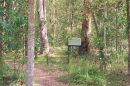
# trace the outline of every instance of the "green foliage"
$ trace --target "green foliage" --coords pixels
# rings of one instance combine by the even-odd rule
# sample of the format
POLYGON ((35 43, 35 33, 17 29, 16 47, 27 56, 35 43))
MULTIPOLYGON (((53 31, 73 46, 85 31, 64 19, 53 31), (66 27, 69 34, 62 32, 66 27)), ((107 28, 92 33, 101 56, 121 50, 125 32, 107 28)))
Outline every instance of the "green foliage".
POLYGON ((106 75, 98 70, 97 65, 92 64, 90 60, 86 61, 88 60, 81 59, 81 60, 75 63, 74 64, 72 60, 69 65, 66 66, 68 66, 68 70, 67 70, 69 74, 68 77, 64 78, 66 77, 62 78, 66 80, 70 83, 74 83, 79 85, 83 85, 92 86, 92 85, 97 86, 104 86, 102 85, 106 83, 106 77, 105 77, 106 75))
POLYGON ((12 82, 18 79, 18 76, 15 74, 14 73, 16 70, 11 69, 7 64, 3 63, 1 68, 0 71, 0 85, 3 86, 7 86, 12 82))
POLYGON ((40 57, 38 57, 38 60, 37 58, 35 63, 38 64, 42 64, 46 63, 46 57, 42 56, 40 57))
POLYGON ((7 8, 0 7, 3 9, 7 9, 4 11, 5 10, 0 10, 0 12, 6 14, 1 16, 2 17, 0 20, 0 28, 3 30, 1 31, 5 34, 3 34, 1 39, 3 40, 4 44, 4 49, 6 50, 8 47, 8 50, 17 50, 22 49, 25 37, 25 36, 27 29, 27 16, 25 11, 24 11, 26 7, 25 5, 26 5, 25 1, 23 0, 19 0, 23 3, 21 4, 22 3, 17 3, 17 1, 14 1, 14 6, 15 4, 14 8, 13 5, 11 8, 10 4, 11 6, 13 2, 10 0, 6 0, 7 8), (4 16, 5 18, 4 20, 3 18, 4 16))
POLYGON ((47 22, 49 37, 49 42, 51 45, 60 46, 65 45, 67 42, 69 37, 70 38, 75 36, 76 37, 80 37, 81 24, 82 18, 82 12, 81 12, 83 8, 83 1, 79 0, 70 0, 66 1, 56 0, 58 1, 52 0, 48 0, 47 3, 47 22))

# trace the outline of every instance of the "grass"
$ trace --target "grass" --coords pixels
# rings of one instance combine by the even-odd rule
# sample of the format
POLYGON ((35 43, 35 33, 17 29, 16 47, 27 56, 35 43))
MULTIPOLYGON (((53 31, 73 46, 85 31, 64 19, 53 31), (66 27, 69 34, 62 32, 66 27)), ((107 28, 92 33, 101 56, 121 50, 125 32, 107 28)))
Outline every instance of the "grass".
POLYGON ((16 74, 17 70, 11 69, 7 64, 3 63, 3 65, 0 71, 0 86, 8 86, 12 83, 14 83, 18 80, 18 76, 17 72, 16 74))
MULTIPOLYGON (((108 58, 112 61, 107 63, 107 70, 103 71, 101 70, 99 66, 100 66, 100 60, 98 58, 100 57, 96 57, 93 55, 87 56, 86 60, 84 56, 82 58, 78 56, 77 57, 77 52, 74 51, 72 55, 70 57, 70 63, 68 64, 66 64, 65 60, 67 59, 66 50, 66 48, 55 48, 54 55, 50 56, 49 59, 50 66, 47 67, 58 68, 64 70, 64 72, 67 72, 66 75, 59 78, 62 81, 70 84, 70 86, 103 86, 127 86, 127 78, 125 74, 120 71, 126 70, 126 64, 127 66, 126 58, 125 56, 120 58, 118 62, 117 63, 117 59, 114 57, 110 57, 108 58)), ((43 58, 38 58, 37 62, 42 62, 39 64, 45 64, 46 62, 46 58, 41 57, 43 58)))
MULTIPOLYGON (((44 69, 49 70, 53 69, 64 70, 65 74, 64 76, 60 77, 59 76, 59 80, 70 84, 70 86, 106 86, 127 86, 127 75, 126 75, 122 72, 127 69, 126 66, 127 64, 126 55, 122 56, 121 55, 119 60, 118 58, 118 62, 116 58, 116 57, 113 56, 109 57, 110 61, 107 65, 107 70, 103 71, 102 72, 99 66, 100 66, 100 60, 97 58, 100 58, 93 55, 85 56, 81 56, 83 57, 78 56, 77 51, 78 50, 74 50, 70 56, 70 63, 68 64, 66 63, 67 59, 67 48, 65 47, 54 47, 52 50, 53 53, 49 56, 48 61, 49 61, 49 65, 48 66, 46 62, 47 60, 47 56, 38 56, 38 58, 34 60, 36 65, 40 65, 43 69, 44 66, 44 69)), ((5 72, 5 75, 7 75, 12 78, 10 78, 10 79, 15 80, 11 82, 25 81, 25 76, 24 72, 16 78, 13 76, 13 71, 15 70, 10 69, 6 64, 4 68, 5 69, 1 69, 5 72), (14 77, 14 79, 13 78, 14 77)), ((14 59, 14 54, 10 53, 9 52, 6 59, 14 59)), ((18 60, 16 61, 22 64, 26 64, 26 62, 25 58, 23 59, 18 60)), ((0 76, 0 82, 2 78, 0 76)))
POLYGON ((22 69, 22 65, 26 64, 26 62, 25 57, 24 59, 21 53, 17 53, 17 54, 14 52, 9 52, 3 56, 1 60, 3 62, 0 62, 1 67, 0 72, 0 86, 19 86, 20 84, 24 84, 25 82, 25 68, 22 69))
POLYGON ((101 86, 102 83, 103 85, 106 81, 106 75, 102 72, 99 71, 98 66, 99 65, 92 64, 90 60, 90 63, 89 60, 81 59, 76 59, 78 60, 74 59, 71 59, 70 63, 65 65, 67 66, 65 67, 64 67, 67 72, 68 72, 68 76, 64 76, 60 78, 62 79, 60 80, 65 81, 69 83, 74 84, 79 86, 80 85, 95 86, 101 86))

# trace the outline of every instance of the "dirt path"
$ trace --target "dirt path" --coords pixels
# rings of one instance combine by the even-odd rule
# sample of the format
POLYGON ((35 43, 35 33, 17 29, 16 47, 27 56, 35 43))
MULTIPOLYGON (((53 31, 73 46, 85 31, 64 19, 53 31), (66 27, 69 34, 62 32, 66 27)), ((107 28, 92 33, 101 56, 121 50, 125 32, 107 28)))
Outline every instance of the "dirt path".
MULTIPOLYGON (((62 71, 55 69, 48 70, 48 71, 43 69, 39 67, 35 67, 34 70, 34 86, 70 86, 68 85, 67 84, 62 82, 57 79, 59 77, 63 75, 64 73, 62 71)), ((14 64, 14 62, 10 60, 8 61, 6 61, 6 65, 7 63, 9 67, 10 66, 13 70, 14 67, 19 70, 23 70, 21 69, 22 67, 22 65, 17 63, 14 64)), ((25 71, 25 66, 26 68, 25 64, 23 68, 25 71)))
POLYGON ((56 70, 46 71, 36 68, 34 70, 34 77, 36 81, 37 84, 33 85, 36 86, 68 86, 68 85, 62 82, 58 81, 58 79, 57 78, 62 75, 61 71, 56 70))

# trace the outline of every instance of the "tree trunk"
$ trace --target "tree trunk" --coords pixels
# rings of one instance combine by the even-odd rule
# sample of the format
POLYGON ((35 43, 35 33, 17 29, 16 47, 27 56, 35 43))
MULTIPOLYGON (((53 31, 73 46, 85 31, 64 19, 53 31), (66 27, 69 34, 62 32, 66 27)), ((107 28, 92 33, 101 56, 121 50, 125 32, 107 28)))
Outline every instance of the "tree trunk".
MULTIPOLYGON (((0 34, 0 58, 2 56, 3 52, 3 43, 2 39, 3 31, 1 29, 0 34)), ((5 16, 6 8, 6 1, 4 0, 2 2, 2 8, 4 9, 3 12, 3 16, 1 18, 4 22, 6 19, 6 14, 5 16)))
MULTIPOLYGON (((92 14, 93 18, 96 31, 97 36, 100 40, 98 42, 99 56, 101 60, 100 67, 101 70, 105 70, 106 68, 106 60, 105 55, 107 54, 104 54, 104 47, 105 45, 106 47, 106 37, 104 37, 104 41, 104 45, 103 45, 103 41, 102 43, 103 40, 100 39, 102 39, 103 35, 100 31, 99 33, 99 28, 97 22, 96 17, 94 12, 92 12, 92 14)), ((104 27, 104 36, 106 36, 106 29, 104 27)), ((105 51, 106 53, 106 50, 105 51)))
POLYGON ((127 6, 127 23, 128 35, 128 74, 130 74, 130 13, 129 0, 126 0, 127 6))
POLYGON ((45 0, 39 0, 39 13, 40 19, 40 23, 41 33, 40 31, 41 39, 41 45, 40 54, 44 54, 43 53, 44 50, 48 55, 49 51, 49 46, 47 34, 46 20, 46 13, 45 9, 46 11, 45 6, 45 0))
POLYGON ((71 0, 71 9, 70 7, 71 11, 71 12, 70 16, 71 15, 70 19, 71 19, 70 21, 71 25, 70 23, 71 32, 72 36, 73 34, 73 30, 74 18, 74 0, 71 0))
POLYGON ((130 4, 129 0, 126 0, 127 10, 127 23, 128 37, 128 77, 129 75, 128 79, 128 83, 130 86, 130 4))
POLYGON ((128 75, 130 75, 130 13, 129 0, 126 0, 127 8, 127 23, 128 35, 128 75))
POLYGON ((84 10, 83 15, 84 19, 82 23, 82 29, 81 34, 82 44, 83 52, 84 54, 88 54, 90 50, 89 43, 89 36, 91 32, 91 14, 88 8, 88 6, 90 2, 90 0, 84 0, 84 10))
MULTIPOLYGON (((0 38, 0 57, 2 57, 3 46, 2 42, 3 44, 2 39, 3 38, 0 38)), ((2 37, 2 31, 0 31, 0 37, 2 37)))
POLYGON ((28 42, 27 47, 28 45, 27 59, 27 64, 26 75, 27 73, 26 78, 26 86, 33 86, 33 76, 34 62, 34 43, 35 31, 35 27, 34 18, 35 20, 34 13, 34 0, 28 0, 28 39, 27 44, 28 42))
POLYGON ((57 28, 56 23, 57 19, 56 21, 57 17, 57 13, 56 6, 56 1, 54 0, 52 2, 53 4, 53 8, 55 9, 52 9, 52 13, 53 11, 52 16, 52 22, 53 20, 52 24, 53 23, 52 27, 53 31, 53 48, 55 46, 55 42, 56 34, 56 26, 57 28))

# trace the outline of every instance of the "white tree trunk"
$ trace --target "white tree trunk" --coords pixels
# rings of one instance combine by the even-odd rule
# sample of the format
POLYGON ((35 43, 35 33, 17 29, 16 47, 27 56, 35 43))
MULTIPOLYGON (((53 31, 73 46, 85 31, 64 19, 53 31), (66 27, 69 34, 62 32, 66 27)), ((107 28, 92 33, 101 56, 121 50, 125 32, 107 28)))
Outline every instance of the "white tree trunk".
POLYGON ((41 35, 40 33, 41 37, 41 48, 40 52, 42 55, 43 51, 44 50, 47 55, 49 52, 49 46, 47 34, 46 20, 46 13, 45 4, 45 0, 39 0, 39 14, 41 26, 40 25, 41 31, 41 35))
POLYGON ((34 42, 35 32, 35 28, 34 24, 35 26, 34 19, 35 19, 34 14, 34 0, 28 0, 28 39, 27 44, 28 42, 27 47, 28 45, 27 56, 27 61, 26 76, 26 86, 33 86, 33 76, 34 62, 34 42))

